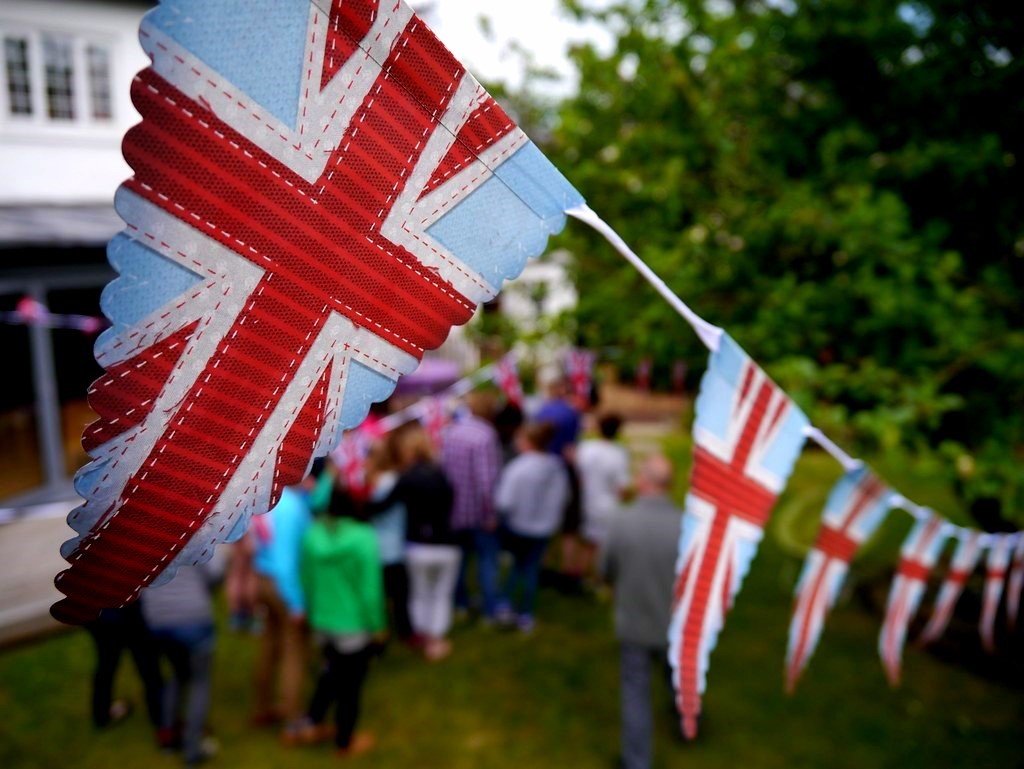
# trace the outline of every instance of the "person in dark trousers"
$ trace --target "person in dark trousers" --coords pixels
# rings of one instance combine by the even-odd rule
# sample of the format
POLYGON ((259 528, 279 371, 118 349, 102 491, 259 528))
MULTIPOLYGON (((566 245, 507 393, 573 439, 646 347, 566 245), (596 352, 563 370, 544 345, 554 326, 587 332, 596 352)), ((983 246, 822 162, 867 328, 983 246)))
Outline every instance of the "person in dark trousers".
POLYGON ((574 404, 571 384, 560 375, 548 380, 545 389, 547 398, 534 416, 534 422, 551 424, 553 434, 547 451, 558 456, 563 460, 569 483, 569 492, 561 519, 561 537, 560 541, 562 590, 571 593, 581 592, 584 565, 583 546, 580 534, 582 514, 579 476, 577 472, 577 444, 582 424, 581 414, 574 404))
POLYGON ((370 750, 376 741, 369 732, 356 732, 362 691, 374 648, 374 641, 387 627, 382 571, 376 532, 371 526, 357 520, 357 507, 352 496, 344 489, 334 489, 328 509, 328 517, 317 520, 305 534, 302 547, 302 582, 307 601, 308 621, 322 649, 323 661, 304 727, 299 734, 300 741, 310 743, 327 739, 332 731, 325 723, 327 712, 334 705, 334 741, 341 756, 354 756, 370 750))
POLYGON ((96 651, 96 665, 93 676, 91 711, 93 723, 98 729, 110 726, 124 719, 132 710, 129 702, 113 699, 114 680, 123 652, 129 649, 144 689, 148 716, 155 729, 160 729, 162 717, 162 682, 156 648, 137 602, 124 608, 103 610, 98 618, 86 627, 93 639, 96 651))
POLYGON ((498 520, 494 504, 495 489, 502 464, 501 450, 498 433, 490 421, 493 411, 493 399, 485 392, 474 392, 466 396, 467 412, 445 430, 441 459, 441 465, 452 486, 454 494, 451 518, 453 531, 462 553, 456 588, 456 606, 463 611, 469 611, 471 604, 467 573, 470 557, 475 556, 477 564, 477 584, 481 597, 480 611, 485 622, 493 621, 497 603, 499 564, 498 520))
POLYGON ((172 675, 165 688, 160 742, 167 747, 181 745, 186 765, 192 766, 211 758, 217 748, 212 741, 204 739, 210 705, 212 665, 215 637, 211 589, 223 578, 224 566, 222 553, 215 553, 211 560, 198 565, 187 565, 179 568, 173 579, 159 586, 145 588, 140 597, 143 612, 161 654, 170 664, 172 675))
POLYGON ((562 459, 546 451, 554 431, 549 423, 532 423, 522 429, 517 440, 520 452, 503 470, 497 487, 495 503, 503 522, 503 539, 514 560, 503 589, 497 612, 497 620, 504 625, 515 622, 522 632, 529 633, 535 628, 534 611, 541 564, 549 541, 558 529, 570 491, 568 476, 562 459), (517 603, 513 603, 517 588, 520 592, 517 603))
POLYGON ((665 456, 653 455, 642 463, 636 480, 637 500, 612 518, 607 544, 601 558, 602 571, 615 590, 615 631, 620 644, 622 763, 623 769, 650 769, 652 758, 652 721, 650 684, 653 662, 661 671, 666 669, 667 634, 670 621, 678 543, 682 516, 681 510, 668 498, 674 469, 665 456))

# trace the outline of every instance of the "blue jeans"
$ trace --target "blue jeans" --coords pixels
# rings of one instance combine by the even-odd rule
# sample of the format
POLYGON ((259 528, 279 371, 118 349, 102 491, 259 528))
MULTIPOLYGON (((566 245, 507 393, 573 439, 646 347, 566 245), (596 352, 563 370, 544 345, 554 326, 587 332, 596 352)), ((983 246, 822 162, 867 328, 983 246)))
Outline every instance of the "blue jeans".
POLYGON ((201 758, 202 740, 210 704, 211 671, 214 642, 214 628, 210 623, 197 624, 153 629, 152 633, 160 651, 169 661, 174 674, 164 687, 163 725, 164 729, 173 729, 177 726, 184 699, 184 712, 182 736, 183 751, 186 762, 192 762, 201 758), (187 688, 188 693, 185 701, 183 694, 187 688))
POLYGON ((470 602, 466 577, 470 554, 476 554, 478 583, 481 594, 483 615, 488 618, 493 618, 496 608, 498 595, 499 547, 499 539, 496 531, 492 531, 481 528, 476 528, 455 532, 462 554, 456 587, 455 602, 456 606, 463 609, 469 608, 470 602))
POLYGON ((513 608, 513 595, 518 587, 521 591, 518 603, 514 607, 520 616, 533 617, 541 566, 544 554, 550 538, 525 536, 506 530, 504 535, 505 545, 513 557, 513 566, 507 577, 502 594, 502 604, 513 608))

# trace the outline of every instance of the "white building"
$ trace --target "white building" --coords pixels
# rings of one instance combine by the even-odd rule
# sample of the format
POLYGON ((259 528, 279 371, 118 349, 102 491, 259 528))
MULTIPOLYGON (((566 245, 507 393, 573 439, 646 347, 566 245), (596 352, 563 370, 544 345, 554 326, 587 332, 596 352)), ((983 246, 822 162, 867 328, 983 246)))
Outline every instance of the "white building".
MULTIPOLYGON (((0 75, 0 307, 7 309, 27 294, 56 310, 96 315, 100 288, 113 276, 104 256, 105 242, 123 226, 112 207, 114 190, 132 172, 120 154, 121 136, 138 118, 129 98, 132 77, 149 62, 137 42, 138 21, 152 3, 108 0, 4 0, 0 5, 0 35, 3 57, 0 75)), ((0 399, 0 412, 7 414, 33 403, 45 484, 51 492, 67 486, 60 415, 60 388, 82 397, 85 388, 77 380, 99 372, 87 364, 92 339, 65 331, 52 332, 40 326, 0 328, 0 341, 14 370, 32 370, 33 378, 17 377, 0 399)))

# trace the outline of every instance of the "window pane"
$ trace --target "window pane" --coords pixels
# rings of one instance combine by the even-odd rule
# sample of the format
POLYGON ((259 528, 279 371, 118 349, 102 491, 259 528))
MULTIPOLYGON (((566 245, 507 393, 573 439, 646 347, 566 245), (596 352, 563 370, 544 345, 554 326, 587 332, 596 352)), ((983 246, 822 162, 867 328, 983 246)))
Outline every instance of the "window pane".
POLYGON ((4 37, 4 52, 7 82, 9 112, 13 115, 32 115, 31 90, 28 57, 28 41, 24 38, 4 37))
POLYGON ((88 77, 92 115, 97 120, 110 120, 112 116, 112 105, 110 75, 109 53, 106 48, 96 45, 89 45, 87 49, 88 77))
POLYGON ((46 84, 46 102, 49 117, 56 120, 71 120, 75 118, 72 63, 72 45, 70 39, 43 35, 43 50, 46 84))

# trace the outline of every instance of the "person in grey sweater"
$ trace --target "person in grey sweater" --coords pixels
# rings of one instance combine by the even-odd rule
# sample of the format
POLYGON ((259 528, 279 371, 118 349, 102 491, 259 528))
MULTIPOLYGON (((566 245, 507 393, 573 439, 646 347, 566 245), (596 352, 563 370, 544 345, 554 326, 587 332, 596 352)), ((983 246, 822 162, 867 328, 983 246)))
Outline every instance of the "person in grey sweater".
POLYGON ((223 558, 216 552, 211 560, 203 564, 180 567, 173 579, 161 585, 147 588, 141 594, 142 611, 160 653, 169 661, 173 674, 164 689, 163 722, 160 732, 161 744, 167 747, 181 747, 186 765, 191 766, 208 759, 216 748, 208 741, 203 741, 210 700, 211 667, 214 644, 214 623, 211 590, 223 575, 223 558), (180 727, 180 712, 184 703, 184 727, 180 727))
POLYGON ((668 497, 674 469, 665 456, 653 455, 643 461, 636 480, 637 500, 612 518, 606 547, 601 556, 601 570, 613 586, 615 597, 614 622, 620 649, 622 764, 625 769, 649 769, 652 759, 652 717, 650 699, 651 665, 654 660, 659 670, 664 670, 682 512, 668 497))

